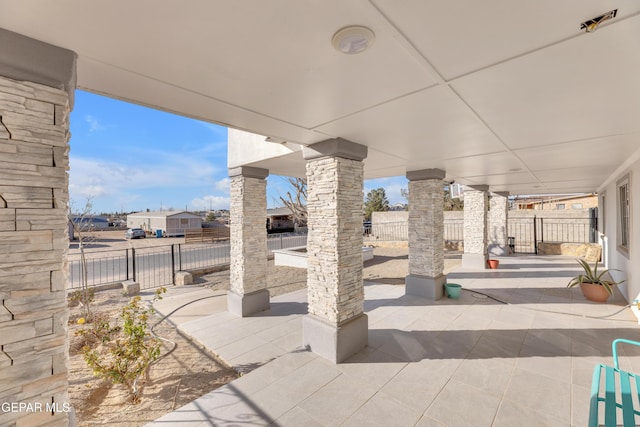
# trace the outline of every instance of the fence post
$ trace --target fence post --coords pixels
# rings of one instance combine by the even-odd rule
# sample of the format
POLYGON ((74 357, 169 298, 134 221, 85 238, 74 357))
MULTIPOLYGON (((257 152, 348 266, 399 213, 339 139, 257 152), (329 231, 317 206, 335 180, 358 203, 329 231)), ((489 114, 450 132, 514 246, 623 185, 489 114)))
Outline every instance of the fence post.
POLYGON ((182 257, 181 248, 181 244, 178 244, 178 248, 179 264, 179 270, 182 271, 182 257))
POLYGON ((126 274, 126 280, 129 280, 129 249, 127 249, 129 248, 125 249, 125 256, 126 274))
POLYGON ((172 244, 171 247, 171 273, 172 281, 175 276, 175 252, 174 248, 175 244, 172 244))
POLYGON ((540 220, 540 228, 541 242, 544 242, 544 230, 543 219, 545 219, 541 217, 540 220))
POLYGON ((136 259, 135 248, 131 248, 132 256, 132 265, 133 275, 132 275, 134 283, 136 280, 136 259))
POLYGON ((537 238, 537 219, 536 215, 534 215, 533 220, 533 225, 534 251, 535 254, 538 255, 537 238))
POLYGON ((598 223, 598 219, 597 212, 598 208, 590 208, 589 210, 590 222, 590 231, 589 235, 590 239, 590 243, 596 243, 597 241, 598 223))
POLYGON ((284 249, 283 244, 283 235, 284 234, 280 233, 280 248, 278 249, 284 249))

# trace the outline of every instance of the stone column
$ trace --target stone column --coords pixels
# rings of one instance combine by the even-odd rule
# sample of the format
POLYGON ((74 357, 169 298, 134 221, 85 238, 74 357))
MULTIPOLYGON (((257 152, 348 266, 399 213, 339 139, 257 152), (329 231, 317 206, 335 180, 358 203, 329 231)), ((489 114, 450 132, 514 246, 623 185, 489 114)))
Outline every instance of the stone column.
POLYGON ((68 371, 67 301, 66 297, 67 271, 66 256, 69 244, 67 230, 68 188, 69 115, 75 89, 76 53, 0 29, 0 401, 4 404, 30 404, 33 411, 0 411, 0 425, 26 425, 68 426, 69 422, 68 371))
POLYGON ((308 299, 309 313, 303 320, 303 344, 319 355, 337 364, 366 347, 368 332, 368 320, 363 311, 364 300, 362 250, 363 192, 363 160, 367 154, 368 147, 338 138, 317 143, 303 149, 303 155, 307 161, 307 182, 308 238, 307 242, 308 264, 308 299))
POLYGON ((464 252, 462 260, 462 267, 470 269, 485 269, 487 266, 487 232, 488 186, 482 185, 483 186, 465 187, 464 198, 464 224, 463 226, 464 252))
POLYGON ((266 278, 267 264, 266 197, 266 178, 269 170, 252 167, 239 167, 229 170, 229 175, 231 179, 230 188, 230 241, 231 245, 230 290, 227 295, 228 312, 244 317, 270 308, 270 301, 266 278))
POLYGON ((409 205, 408 228, 409 256, 409 274, 406 278, 406 294, 421 296, 433 299, 441 298, 446 277, 443 273, 444 267, 444 220, 443 207, 444 203, 443 182, 445 171, 437 169, 427 169, 407 172, 406 176, 409 181, 409 205))
POLYGON ((488 251, 489 255, 498 256, 505 256, 511 253, 508 243, 508 192, 492 193, 490 201, 490 207, 488 215, 489 230, 488 231, 488 251))

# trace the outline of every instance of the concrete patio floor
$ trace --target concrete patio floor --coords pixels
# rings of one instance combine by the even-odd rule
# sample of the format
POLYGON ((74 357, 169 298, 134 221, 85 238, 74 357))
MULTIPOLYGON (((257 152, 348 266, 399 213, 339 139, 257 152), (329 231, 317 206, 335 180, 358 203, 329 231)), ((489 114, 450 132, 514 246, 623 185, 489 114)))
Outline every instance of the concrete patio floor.
MULTIPOLYGON (((566 289, 565 285, 578 271, 574 258, 554 256, 516 256, 501 258, 499 270, 472 271, 458 270, 448 275, 448 282, 460 283, 464 289, 460 298, 435 301, 404 295, 404 286, 365 282, 365 310, 369 318, 369 346, 342 364, 335 365, 302 348, 302 317, 306 311, 306 290, 272 298, 271 311, 246 318, 238 318, 225 311, 207 315, 206 300, 199 303, 202 316, 187 317, 177 325, 179 329, 217 354, 240 371, 248 372, 240 378, 155 421, 152 426, 216 426, 220 425, 327 426, 333 425, 356 426, 585 426, 587 421, 592 368, 600 362, 611 363, 611 341, 616 338, 640 339, 640 329, 634 316, 619 293, 606 304, 592 303, 585 300, 578 289, 566 289), (474 293, 470 289, 490 295, 508 304, 474 293)), ((621 352, 621 367, 640 373, 640 351, 626 347, 621 352)))

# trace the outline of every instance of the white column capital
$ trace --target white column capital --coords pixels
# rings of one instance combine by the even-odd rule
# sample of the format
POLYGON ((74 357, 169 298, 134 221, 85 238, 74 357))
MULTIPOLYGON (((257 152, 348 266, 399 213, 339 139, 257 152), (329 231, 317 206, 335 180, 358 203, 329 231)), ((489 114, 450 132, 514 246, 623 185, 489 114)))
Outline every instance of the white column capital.
POLYGON ((444 170, 438 169, 421 169, 423 170, 406 171, 406 178, 410 181, 414 181, 434 179, 444 180, 446 173, 444 170))
POLYGON ((303 158, 306 160, 312 160, 325 157, 339 157, 353 160, 362 161, 367 157, 368 151, 368 147, 342 138, 333 138, 309 145, 310 146, 303 147, 303 158))
POLYGON ((73 51, 56 46, 4 29, 0 28, 0 75, 17 81, 28 81, 63 90, 67 93, 70 107, 73 107, 74 94, 76 87, 76 66, 77 54, 73 51))
POLYGON ((269 174, 269 170, 267 169, 254 167, 244 166, 239 166, 241 167, 232 168, 228 170, 229 177, 233 177, 240 176, 247 178, 265 179, 269 174))
POLYGON ((487 185, 474 185, 470 186, 465 186, 465 191, 478 191, 485 192, 489 191, 489 186, 487 185))

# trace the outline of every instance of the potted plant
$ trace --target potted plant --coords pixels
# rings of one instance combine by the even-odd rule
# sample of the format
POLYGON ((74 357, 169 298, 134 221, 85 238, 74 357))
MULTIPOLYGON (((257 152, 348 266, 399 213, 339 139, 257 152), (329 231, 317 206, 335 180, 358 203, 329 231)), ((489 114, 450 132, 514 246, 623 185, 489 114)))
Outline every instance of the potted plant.
POLYGON ((578 263, 582 266, 584 273, 577 276, 571 279, 567 286, 569 288, 579 285, 584 296, 589 300, 597 302, 606 302, 609 297, 613 294, 612 286, 622 283, 625 280, 617 282, 603 277, 608 274, 609 270, 598 272, 598 266, 596 261, 593 268, 583 259, 577 259, 578 263))

